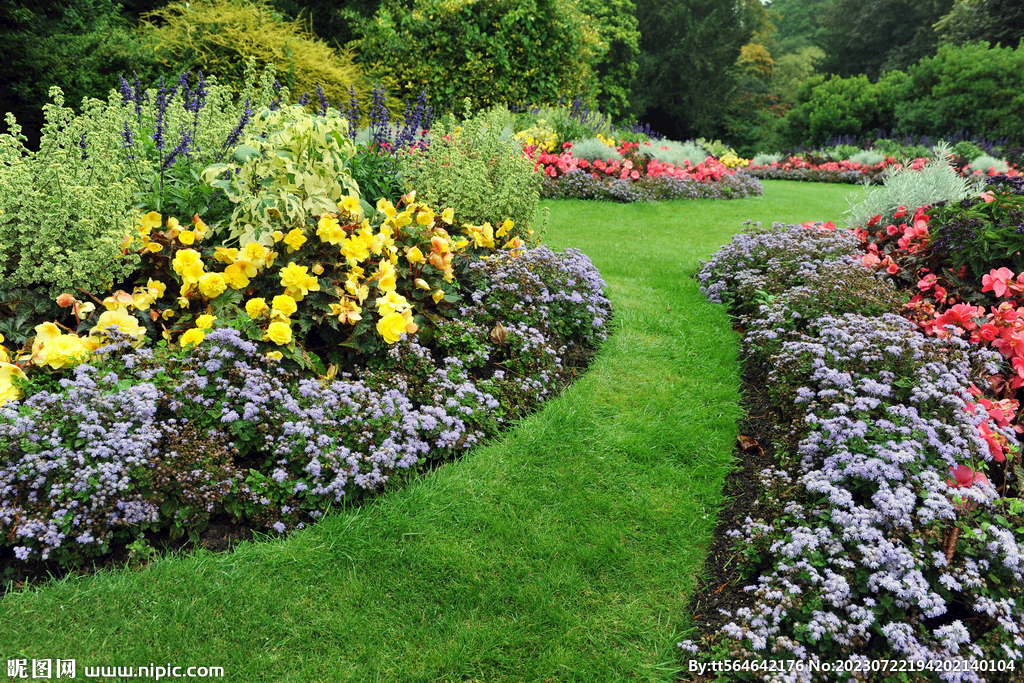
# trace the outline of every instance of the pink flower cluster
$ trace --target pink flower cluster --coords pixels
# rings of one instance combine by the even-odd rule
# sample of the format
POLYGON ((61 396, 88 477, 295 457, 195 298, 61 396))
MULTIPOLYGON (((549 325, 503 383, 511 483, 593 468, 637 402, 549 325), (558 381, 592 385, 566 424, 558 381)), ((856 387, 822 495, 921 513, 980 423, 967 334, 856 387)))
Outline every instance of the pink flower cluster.
MULTIPOLYGON (((637 181, 643 177, 650 178, 665 177, 683 179, 694 179, 700 182, 716 182, 726 175, 734 175, 734 170, 728 168, 718 160, 709 156, 696 165, 688 164, 681 167, 652 158, 638 161, 628 158, 620 161, 614 159, 589 161, 574 157, 571 150, 571 143, 564 143, 562 153, 550 153, 534 147, 524 148, 524 154, 534 160, 534 169, 552 178, 560 177, 573 170, 581 170, 596 178, 606 177, 637 181)), ((624 156, 636 155, 637 144, 624 143, 618 151, 624 156)))

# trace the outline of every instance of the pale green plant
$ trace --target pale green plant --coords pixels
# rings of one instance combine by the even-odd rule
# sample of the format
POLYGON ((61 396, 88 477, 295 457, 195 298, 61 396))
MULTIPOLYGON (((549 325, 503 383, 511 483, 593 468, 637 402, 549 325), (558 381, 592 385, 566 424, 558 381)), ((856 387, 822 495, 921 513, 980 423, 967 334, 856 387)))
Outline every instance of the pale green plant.
POLYGON ((308 217, 340 212, 339 204, 344 196, 359 197, 359 188, 346 167, 357 151, 348 134, 348 122, 334 110, 329 110, 325 116, 310 114, 299 104, 275 110, 264 109, 258 113, 244 142, 233 151, 234 163, 213 164, 203 171, 203 181, 224 190, 235 207, 230 221, 229 240, 244 242, 260 238, 276 229, 287 230, 305 226, 308 217))
POLYGON ((862 202, 850 200, 850 207, 846 212, 846 223, 851 228, 864 227, 873 216, 891 217, 901 206, 913 211, 920 207, 942 201, 956 202, 970 196, 977 196, 984 188, 984 179, 961 177, 951 163, 950 146, 941 142, 936 148, 936 156, 928 160, 920 170, 914 170, 907 167, 909 162, 904 162, 903 168, 887 167, 882 176, 883 185, 879 188, 867 188, 862 202))
POLYGON ((49 91, 53 102, 44 107, 45 122, 39 152, 29 151, 24 145, 25 138, 13 115, 7 114, 8 133, 0 136, 0 281, 7 287, 41 287, 52 296, 85 288, 91 291, 106 291, 116 280, 128 277, 137 265, 138 257, 124 253, 134 226, 133 196, 138 186, 127 176, 122 154, 102 154, 101 134, 87 126, 88 119, 76 116, 73 110, 64 106, 63 91, 55 87, 49 91))
POLYGON ((588 138, 573 144, 571 151, 574 157, 580 159, 584 159, 590 162, 598 160, 617 160, 621 161, 623 157, 616 149, 596 138, 588 138))
POLYGON ((751 161, 751 165, 763 166, 778 162, 782 160, 782 155, 777 153, 759 153, 751 161))
POLYGON ((871 166, 881 163, 885 160, 885 156, 878 152, 871 150, 863 150, 849 156, 848 159, 849 161, 863 164, 871 166))
POLYGON ((986 175, 994 166, 996 173, 1006 173, 1009 169, 1007 162, 996 158, 986 154, 982 154, 971 161, 967 169, 971 172, 980 171, 986 175))
POLYGON ((644 150, 663 163, 669 163, 679 167, 684 166, 686 161, 695 166, 704 161, 708 155, 707 151, 699 142, 689 141, 684 143, 668 140, 652 143, 650 148, 645 147, 644 150))
POLYGON ((709 140, 704 138, 698 138, 695 142, 705 150, 710 155, 720 158, 728 154, 736 155, 735 150, 722 141, 717 139, 713 140, 709 140))
POLYGON ((839 145, 826 151, 830 159, 834 161, 840 161, 849 160, 854 156, 862 152, 862 150, 856 146, 842 144, 844 145, 839 145))
POLYGON ((440 209, 451 207, 462 223, 499 225, 509 217, 515 222, 514 233, 527 237, 525 232, 534 221, 539 201, 540 174, 534 172, 532 161, 524 156, 518 142, 507 140, 503 134, 508 116, 507 108, 500 107, 465 116, 461 121, 450 114, 433 124, 429 149, 415 151, 401 158, 403 174, 409 187, 417 191, 417 197, 440 209))

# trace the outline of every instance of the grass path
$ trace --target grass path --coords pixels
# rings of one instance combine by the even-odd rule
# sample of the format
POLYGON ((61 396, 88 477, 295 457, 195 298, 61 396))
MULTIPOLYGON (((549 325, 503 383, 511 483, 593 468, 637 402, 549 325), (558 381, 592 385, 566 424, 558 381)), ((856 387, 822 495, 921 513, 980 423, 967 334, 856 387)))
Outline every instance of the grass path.
POLYGON ((122 665, 222 666, 231 681, 553 681, 669 681, 678 664, 673 638, 686 624, 686 607, 721 503, 721 482, 728 469, 738 413, 737 342, 724 311, 703 301, 692 275, 707 256, 739 229, 742 221, 838 219, 851 187, 768 182, 765 197, 727 202, 677 202, 654 205, 616 205, 579 202, 553 202, 547 240, 553 247, 579 247, 592 258, 610 285, 615 330, 588 372, 561 396, 499 440, 360 509, 341 511, 291 538, 245 545, 226 555, 199 553, 159 561, 142 570, 123 570, 51 583, 39 590, 8 595, 0 603, 0 658, 76 658, 80 677, 85 666, 122 665))

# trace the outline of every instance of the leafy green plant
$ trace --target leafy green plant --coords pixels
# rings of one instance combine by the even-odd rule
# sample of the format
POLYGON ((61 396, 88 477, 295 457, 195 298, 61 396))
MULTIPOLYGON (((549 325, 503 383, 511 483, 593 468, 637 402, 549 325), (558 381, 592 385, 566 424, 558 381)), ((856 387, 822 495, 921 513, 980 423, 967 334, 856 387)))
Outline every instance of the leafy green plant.
POLYGON ((40 287, 54 296, 83 286, 105 291, 115 280, 128 276, 138 263, 137 257, 124 253, 126 235, 131 232, 134 221, 133 198, 138 186, 128 178, 122 155, 97 153, 88 146, 96 136, 70 108, 65 107, 62 90, 55 87, 50 92, 53 102, 44 108, 45 119, 40 150, 32 153, 25 148, 20 128, 12 115, 7 115, 8 133, 0 136, 0 279, 6 287, 40 287))
POLYGON ((509 218, 515 222, 513 233, 527 238, 527 231, 534 220, 539 200, 540 175, 534 173, 532 161, 524 157, 517 142, 504 137, 504 128, 509 114, 504 108, 496 108, 469 115, 460 121, 450 114, 433 125, 430 150, 415 150, 402 158, 402 171, 408 184, 417 190, 418 196, 436 207, 452 208, 463 223, 481 224, 487 222, 497 226, 509 218))
POLYGON ((1009 168, 1008 164, 1002 160, 986 154, 982 154, 972 160, 968 167, 971 172, 975 172, 980 171, 987 174, 993 167, 997 174, 1006 173, 1009 168))
POLYGON ((339 212, 339 203, 346 195, 359 196, 359 189, 346 166, 357 152, 348 134, 348 122, 332 109, 326 116, 310 114, 299 104, 275 110, 265 109, 256 115, 251 132, 234 151, 234 163, 213 164, 203 171, 204 181, 223 189, 235 207, 231 217, 229 233, 231 239, 243 244, 273 230, 303 226, 310 217, 339 212))
POLYGON ((872 166, 881 163, 885 160, 886 156, 879 152, 872 150, 863 150, 851 155, 848 158, 849 161, 863 164, 868 166, 872 166))
POLYGON ((933 252, 943 260, 942 266, 955 271, 966 264, 977 283, 994 268, 1008 268, 1016 272, 1024 270, 1024 257, 1020 254, 1024 241, 1020 231, 1024 221, 1024 196, 1008 192, 999 185, 989 185, 986 200, 976 199, 946 203, 930 210, 933 237, 931 243, 933 252))

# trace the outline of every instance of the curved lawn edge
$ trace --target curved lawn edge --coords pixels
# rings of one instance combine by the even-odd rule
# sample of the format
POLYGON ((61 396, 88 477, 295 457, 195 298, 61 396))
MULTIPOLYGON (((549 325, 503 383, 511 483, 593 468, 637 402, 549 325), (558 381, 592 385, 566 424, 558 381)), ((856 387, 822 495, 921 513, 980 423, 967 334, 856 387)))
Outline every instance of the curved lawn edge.
POLYGON ((263 681, 467 680, 668 681, 677 668, 676 633, 686 629, 686 609, 715 525, 723 478, 731 467, 739 398, 738 344, 725 311, 704 301, 692 277, 699 263, 730 237, 743 218, 793 220, 838 217, 848 187, 830 197, 827 217, 789 203, 822 193, 779 186, 780 196, 728 202, 676 202, 636 207, 561 201, 554 206, 548 240, 554 247, 577 246, 590 255, 608 282, 615 310, 614 331, 584 377, 501 439, 364 507, 336 512, 320 524, 286 539, 243 545, 228 555, 196 554, 162 560, 140 571, 122 570, 57 581, 37 591, 10 594, 0 602, 0 641, 6 658, 75 658, 79 666, 171 664, 223 666, 228 680, 263 681))

